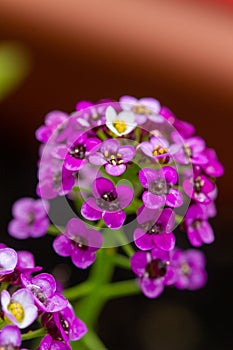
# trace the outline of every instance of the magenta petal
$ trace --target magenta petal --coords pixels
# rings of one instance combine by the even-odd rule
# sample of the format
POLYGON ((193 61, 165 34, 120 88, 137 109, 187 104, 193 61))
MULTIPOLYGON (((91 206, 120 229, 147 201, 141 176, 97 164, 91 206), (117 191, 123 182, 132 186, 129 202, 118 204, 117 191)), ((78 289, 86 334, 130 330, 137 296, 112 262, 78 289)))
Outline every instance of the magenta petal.
POLYGON ((96 252, 86 251, 78 248, 73 250, 71 257, 73 264, 79 268, 85 269, 91 265, 94 261, 96 257, 96 252))
POLYGON ((69 239, 63 234, 57 236, 54 241, 53 243, 53 247, 56 253, 61 256, 66 257, 71 255, 71 243, 69 239))
POLYGON ((87 160, 85 159, 78 159, 73 157, 68 154, 65 159, 64 163, 64 167, 68 170, 72 171, 76 171, 80 169, 80 168, 86 164, 87 164, 87 160))
POLYGON ((117 140, 113 139, 109 139, 109 140, 104 141, 101 147, 101 151, 104 155, 105 152, 108 152, 109 155, 118 153, 119 144, 117 140))
POLYGON ((124 185, 119 185, 116 187, 117 195, 118 193, 118 197, 120 204, 120 205, 122 209, 128 206, 131 202, 132 201, 134 196, 134 192, 132 188, 128 186, 124 185))
POLYGON ((93 183, 92 189, 93 193, 93 195, 97 198, 101 197, 103 194, 107 192, 111 192, 115 190, 115 187, 112 181, 108 179, 102 177, 98 177, 93 183))
POLYGON ((139 179, 141 183, 144 188, 148 188, 150 183, 151 183, 157 179, 158 179, 160 173, 155 170, 150 168, 145 168, 139 171, 139 179))
POLYGON ((153 236, 148 234, 147 234, 139 228, 135 230, 134 235, 134 240, 136 245, 139 249, 144 250, 146 251, 151 249, 155 247, 155 245, 153 241, 153 236))
POLYGON ((121 154, 121 157, 125 163, 131 161, 133 158, 135 154, 135 148, 132 146, 122 146, 118 149, 118 153, 121 154))
POLYGON ((160 279, 151 279, 144 277, 143 277, 140 282, 143 293, 149 298, 155 298, 159 296, 163 291, 164 287, 163 284, 160 279))
POLYGON ((89 161, 93 164, 99 166, 106 164, 107 162, 105 158, 102 153, 98 152, 89 156, 89 161))
POLYGON ((76 317, 75 317, 72 323, 72 327, 70 327, 69 336, 69 340, 71 341, 75 341, 81 339, 87 332, 87 328, 84 322, 83 322, 79 319, 76 317))
POLYGON ((81 212, 82 216, 89 220, 98 220, 102 217, 102 213, 101 210, 98 210, 96 204, 96 202, 94 198, 88 198, 83 204, 81 208, 81 212))
POLYGON ((29 237, 28 227, 25 223, 20 220, 13 220, 9 223, 8 227, 8 231, 11 236, 16 238, 19 239, 25 239, 29 237))
POLYGON ((106 164, 105 169, 107 173, 113 176, 119 176, 124 173, 125 169, 126 171, 126 166, 125 164, 115 165, 110 164, 106 164))
POLYGON ((158 196, 151 193, 147 191, 145 191, 142 196, 143 202, 146 207, 150 209, 157 209, 163 207, 165 204, 165 196, 158 196))
POLYGON ((77 235, 77 233, 81 235, 85 235, 86 231, 87 231, 85 223, 81 220, 77 218, 71 218, 67 224, 66 228, 67 236, 70 238, 72 238, 77 235))
POLYGON ((104 212, 102 217, 106 225, 107 226, 112 229, 117 229, 119 228, 123 225, 126 218, 126 215, 124 211, 120 211, 116 212, 104 212))
POLYGON ((159 248, 163 250, 169 251, 173 249, 175 246, 175 237, 173 233, 164 233, 162 234, 154 235, 154 241, 159 248))
POLYGON ((64 297, 62 295, 56 294, 49 298, 48 305, 46 305, 46 312, 57 312, 65 308, 68 304, 68 300, 64 297))
POLYGON ((148 142, 143 142, 140 144, 140 148, 143 152, 144 153, 148 156, 151 157, 153 156, 153 146, 148 142))
POLYGON ((55 147, 53 147, 51 152, 52 156, 58 159, 65 159, 68 153, 68 149, 66 145, 59 145, 55 147))
POLYGON ((163 174, 165 179, 168 184, 172 184, 173 185, 177 183, 178 177, 177 171, 173 168, 169 166, 165 166, 162 170, 163 174))
POLYGON ((166 197, 166 205, 170 206, 171 207, 180 207, 183 203, 183 198, 182 193, 177 190, 172 188, 169 192, 169 193, 166 197))
POLYGON ((195 230, 193 229, 188 228, 188 230, 187 234, 190 242, 194 247, 198 247, 202 245, 202 241, 199 234, 198 230, 196 228, 195 230))
POLYGON ((97 146, 101 144, 101 140, 97 138, 89 138, 91 139, 87 139, 86 144, 86 150, 87 152, 91 152, 92 150, 96 151, 98 148, 97 146))
POLYGON ((211 226, 207 221, 203 221, 200 228, 199 229, 199 234, 201 238, 204 243, 209 244, 213 242, 214 240, 215 239, 213 230, 211 226))
POLYGON ((34 205, 35 201, 31 198, 21 198, 15 202, 12 208, 12 212, 14 217, 17 219, 27 219, 28 213, 33 210, 34 205))
POLYGON ((131 258, 131 267, 134 273, 139 276, 143 276, 145 271, 145 267, 147 266, 148 262, 150 262, 150 256, 148 253, 144 252, 136 252, 131 258))

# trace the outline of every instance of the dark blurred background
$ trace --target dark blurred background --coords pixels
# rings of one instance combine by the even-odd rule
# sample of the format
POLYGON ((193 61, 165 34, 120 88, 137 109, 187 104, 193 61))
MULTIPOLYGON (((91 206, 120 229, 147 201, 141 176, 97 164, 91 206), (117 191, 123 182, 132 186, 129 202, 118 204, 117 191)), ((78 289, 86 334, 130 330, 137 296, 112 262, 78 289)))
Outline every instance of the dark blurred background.
MULTIPOLYGON (((48 258, 44 263, 47 270, 52 272, 55 264, 64 262, 50 249, 52 240, 48 238, 18 242, 6 235, 6 228, 11 216, 11 204, 22 196, 35 196, 37 151, 39 146, 34 137, 34 131, 43 121, 45 113, 57 108, 72 113, 78 100, 85 99, 96 101, 103 98, 117 99, 126 94, 138 97, 153 96, 173 110, 178 117, 194 124, 198 134, 206 140, 209 147, 214 147, 225 167, 224 177, 218 181, 219 197, 217 201, 218 215, 212 222, 216 235, 216 243, 203 248, 207 256, 209 280, 205 288, 196 292, 181 292, 169 288, 159 299, 152 301, 139 296, 109 302, 102 313, 98 326, 99 333, 110 350, 122 349, 147 350, 227 350, 233 348, 232 324, 232 271, 233 261, 232 252, 233 238, 231 226, 232 222, 233 197, 232 166, 233 135, 232 130, 233 100, 233 7, 230 1, 134 0, 112 1, 41 0, 37 2, 26 0, 0 0, 0 43, 13 42, 21 45, 28 62, 28 74, 19 87, 0 102, 1 130, 1 201, 1 233, 3 241, 18 249, 30 249, 35 253, 38 265, 43 260, 45 251, 48 258)), ((72 279, 81 280, 84 275, 74 270, 70 271, 72 279)), ((116 279, 127 277, 127 272, 116 271, 116 279)))

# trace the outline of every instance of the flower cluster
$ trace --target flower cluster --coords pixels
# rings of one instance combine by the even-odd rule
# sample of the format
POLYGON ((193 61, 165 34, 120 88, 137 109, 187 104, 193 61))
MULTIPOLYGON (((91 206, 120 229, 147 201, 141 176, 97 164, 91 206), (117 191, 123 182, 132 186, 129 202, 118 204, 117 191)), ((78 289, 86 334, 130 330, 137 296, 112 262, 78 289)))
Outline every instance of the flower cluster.
MULTIPOLYGON (((162 293, 166 285, 172 285, 179 289, 198 289, 206 284, 205 258, 202 252, 196 248, 214 242, 214 232, 208 220, 216 215, 215 200, 217 195, 216 178, 222 176, 224 170, 214 150, 207 147, 205 141, 195 134, 194 126, 177 118, 174 113, 152 98, 137 99, 130 96, 122 96, 118 102, 111 100, 103 100, 95 104, 88 101, 81 101, 77 103, 75 111, 69 115, 60 111, 50 112, 45 119, 45 124, 36 131, 36 138, 41 142, 38 165, 38 177, 37 194, 41 199, 25 198, 17 201, 13 207, 13 218, 9 225, 9 233, 14 237, 20 239, 41 237, 48 232, 57 235, 53 242, 54 252, 63 257, 70 257, 76 267, 86 269, 97 259, 102 247, 112 248, 111 255, 120 253, 114 247, 127 244, 121 248, 127 256, 117 256, 114 261, 122 267, 130 268, 136 276, 137 288, 150 298, 156 298, 162 293), (63 227, 50 225, 48 217, 49 209, 48 200, 63 196, 70 205, 72 216, 63 227), (179 233, 185 236, 192 247, 184 252, 176 244, 177 227, 181 229, 179 233)), ((54 278, 47 273, 33 274, 42 268, 34 266, 33 257, 27 252, 18 252, 3 246, 0 250, 0 281, 8 283, 8 290, 2 290, 1 297, 3 319, 13 323, 15 328, 5 328, 1 334, 1 341, 5 342, 5 333, 12 332, 12 347, 21 346, 17 328, 24 328, 31 324, 39 315, 42 323, 47 332, 40 345, 40 349, 69 349, 69 341, 78 340, 86 333, 86 327, 75 315, 71 305, 57 290, 54 278), (9 286, 19 287, 11 293, 9 286)), ((94 275, 106 267, 103 263, 100 269, 93 270, 94 275)), ((83 290, 90 291, 90 286, 84 284, 83 290)), ((91 286, 95 279, 91 273, 91 286)))
POLYGON ((51 338, 51 342, 59 343, 66 349, 71 349, 69 341, 80 339, 87 331, 85 324, 74 315, 74 311, 66 298, 57 291, 57 284, 53 276, 47 273, 40 273, 33 277, 31 273, 40 271, 42 267, 36 267, 32 253, 25 251, 19 251, 17 252, 13 249, 1 244, 0 251, 0 280, 3 284, 2 290, 0 295, 1 311, 1 319, 6 325, 2 330, 0 334, 0 347, 8 349, 19 349, 21 345, 21 331, 30 326, 39 318, 47 331, 45 336, 41 343, 39 349, 49 349, 53 347, 43 345, 47 340, 51 338), (54 320, 60 320, 55 322, 54 320))

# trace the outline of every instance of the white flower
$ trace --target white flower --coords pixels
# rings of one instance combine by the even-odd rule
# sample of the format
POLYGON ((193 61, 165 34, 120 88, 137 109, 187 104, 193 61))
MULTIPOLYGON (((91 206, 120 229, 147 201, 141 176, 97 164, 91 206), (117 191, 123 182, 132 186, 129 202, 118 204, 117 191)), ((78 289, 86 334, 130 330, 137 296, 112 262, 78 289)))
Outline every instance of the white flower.
POLYGON ((17 290, 11 297, 8 291, 3 290, 1 294, 1 302, 2 310, 7 320, 14 324, 22 329, 27 327, 32 324, 37 317, 38 313, 38 309, 34 304, 34 300, 31 292, 24 288, 17 290))
POLYGON ((137 122, 136 124, 135 119, 134 113, 133 113, 129 111, 123 111, 118 114, 117 113, 113 107, 109 106, 106 111, 106 125, 112 132, 118 136, 120 136, 128 134, 137 126, 137 122))

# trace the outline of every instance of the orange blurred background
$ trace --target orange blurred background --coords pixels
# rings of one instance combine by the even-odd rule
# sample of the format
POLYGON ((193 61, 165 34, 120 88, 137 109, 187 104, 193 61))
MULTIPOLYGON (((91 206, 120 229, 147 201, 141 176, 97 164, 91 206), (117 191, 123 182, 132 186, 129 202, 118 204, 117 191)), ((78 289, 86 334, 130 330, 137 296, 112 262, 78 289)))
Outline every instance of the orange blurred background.
MULTIPOLYGON (((198 134, 206 140, 209 147, 215 148, 226 169, 224 177, 219 182, 218 216, 214 221, 217 242, 206 250, 210 264, 210 286, 199 301, 205 300, 208 305, 206 311, 210 312, 210 317, 203 321, 204 325, 214 316, 213 308, 217 301, 217 315, 224 323, 211 324, 213 334, 206 325, 209 340, 205 342, 205 332, 198 345, 182 345, 182 338, 177 340, 177 350, 188 349, 229 349, 233 338, 223 328, 228 330, 230 317, 223 312, 216 290, 212 297, 213 290, 227 283, 224 278, 231 270, 233 264, 231 247, 233 240, 231 232, 233 201, 232 161, 233 139, 232 127, 233 123, 233 6, 223 6, 223 2, 212 1, 152 0, 120 0, 116 1, 98 0, 87 1, 73 0, 42 0, 38 1, 22 0, 0 0, 0 41, 7 40, 20 42, 25 46, 31 56, 32 66, 31 73, 19 89, 0 104, 0 111, 2 126, 2 149, 6 149, 6 158, 18 158, 14 176, 7 181, 12 193, 7 203, 9 209, 14 196, 27 195, 23 190, 32 191, 32 187, 27 188, 17 174, 30 182, 30 176, 35 175, 29 168, 34 168, 37 157, 37 143, 34 138, 34 131, 43 121, 44 115, 50 110, 59 109, 72 113, 78 100, 85 99, 95 101, 105 98, 117 99, 126 94, 138 97, 150 96, 160 100, 161 104, 168 106, 180 118, 195 124, 198 134), (224 336, 224 342, 220 344, 217 332, 224 336), (17 192, 17 179, 22 189, 17 192)), ((184 310, 171 303, 171 310, 175 310, 172 328, 176 325, 175 317, 184 315, 181 323, 194 322, 193 327, 201 328, 200 322, 191 317, 193 310, 188 307, 184 310)), ((162 341, 156 349, 163 350, 176 350, 176 346, 167 340, 167 348, 162 341)), ((166 325, 167 319, 160 306, 162 325, 166 325)), ((149 342, 142 350, 154 349, 149 342)), ((3 187, 6 202, 9 194, 3 187)), ((147 334, 150 324, 145 328, 142 334, 147 334)), ((5 172, 14 170, 12 165, 5 172)), ((225 293, 230 296, 229 290, 224 289, 225 293)), ((144 308, 150 308, 145 301, 144 308)), ((183 297, 176 296, 176 301, 183 297)), ((191 338, 196 336, 191 333, 191 338)), ((190 298, 187 302, 192 303, 190 298)))

